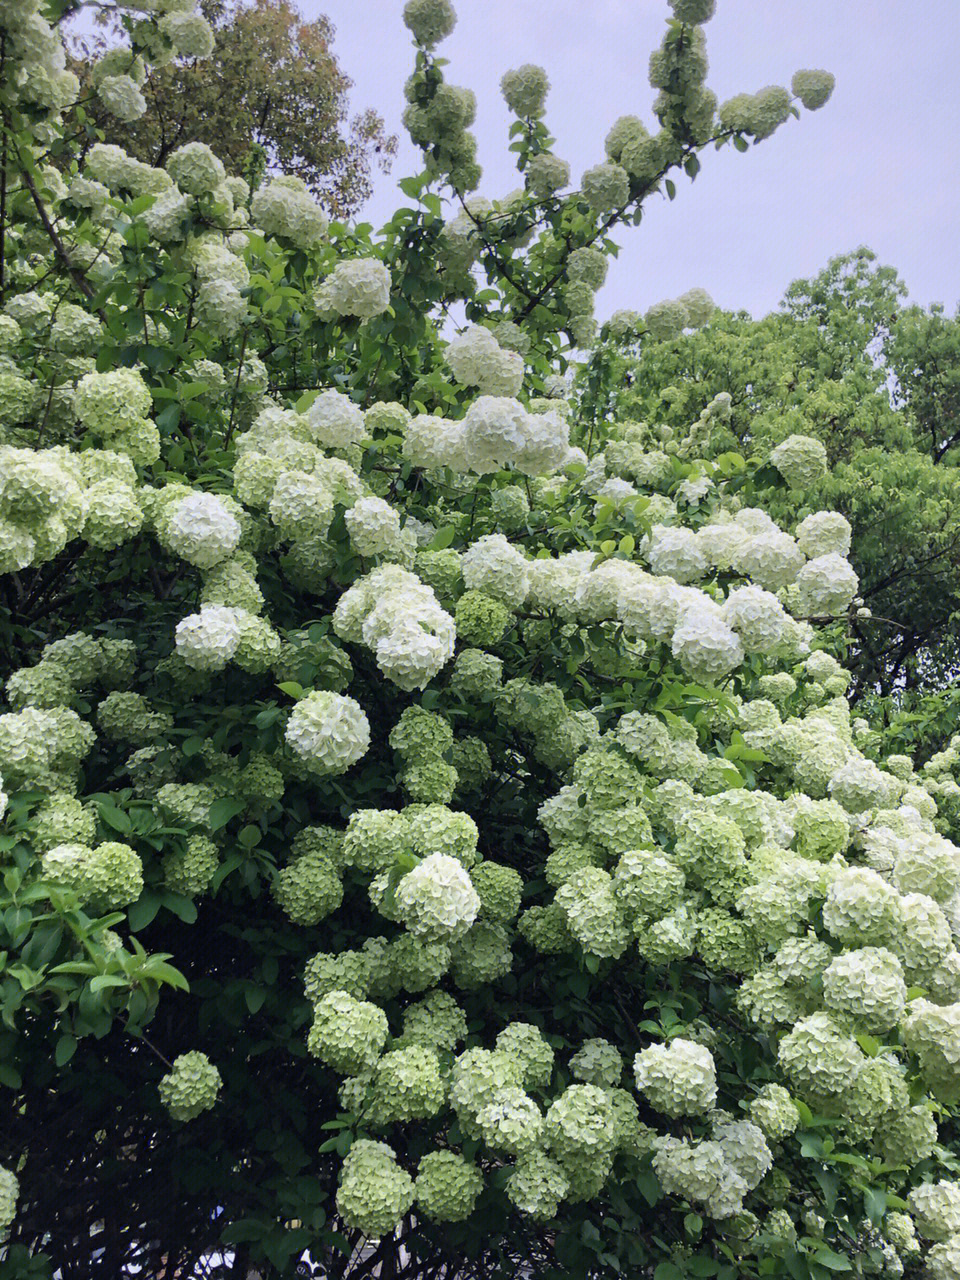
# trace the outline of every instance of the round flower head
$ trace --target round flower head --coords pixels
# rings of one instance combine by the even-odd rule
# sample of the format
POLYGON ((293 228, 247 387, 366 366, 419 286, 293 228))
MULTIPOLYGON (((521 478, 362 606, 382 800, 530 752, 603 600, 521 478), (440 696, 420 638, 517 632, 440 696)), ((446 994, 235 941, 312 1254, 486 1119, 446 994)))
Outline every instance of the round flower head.
POLYGON ((203 671, 221 671, 235 654, 240 642, 243 613, 239 609, 218 605, 203 605, 198 613, 190 615, 182 620, 176 627, 176 652, 190 666, 203 671))
POLYGON ((180 147, 171 154, 166 163, 166 167, 171 176, 183 192, 193 195, 206 195, 214 191, 224 179, 225 171, 221 162, 205 144, 198 142, 192 142, 180 147))
POLYGON ((97 435, 112 436, 126 428, 135 427, 147 414, 152 406, 152 397, 140 374, 131 369, 118 369, 102 373, 90 373, 81 378, 76 390, 74 403, 77 416, 83 424, 97 435))
POLYGON ((800 1020, 780 1044, 778 1055, 780 1064, 788 1076, 804 1093, 813 1098, 835 1097, 852 1087, 865 1060, 856 1040, 843 1029, 829 1014, 820 1012, 800 1020))
POLYGON ((455 858, 436 852, 427 857, 401 879, 396 890, 396 901, 399 917, 414 934, 425 939, 450 940, 460 937, 470 928, 480 909, 480 899, 462 865, 455 858))
POLYGON ((445 1102, 446 1092, 440 1073, 438 1056, 433 1048, 416 1044, 388 1051, 378 1061, 374 1074, 374 1112, 379 1123, 409 1122, 416 1119, 426 1119, 436 1115, 445 1102))
POLYGON ((369 319, 386 311, 390 304, 391 275, 385 265, 376 258, 341 261, 315 291, 313 301, 319 311, 333 311, 342 316, 355 316, 361 319, 369 319))
POLYGON ((670 6, 677 20, 692 25, 698 25, 706 22, 712 18, 715 12, 716 0, 670 0, 670 6))
POLYGON ((393 1232, 414 1201, 414 1180, 397 1164, 394 1151, 385 1144, 367 1139, 358 1139, 353 1142, 342 1166, 336 1200, 337 1211, 346 1225, 358 1230, 371 1241, 393 1232))
POLYGON ((601 1038, 586 1040, 579 1050, 570 1058, 569 1069, 576 1080, 606 1088, 612 1088, 619 1085, 623 1070, 623 1063, 620 1053, 613 1044, 601 1038))
POLYGON ((546 1115, 544 1131, 548 1148, 572 1174, 585 1163, 610 1157, 616 1145, 617 1137, 613 1105, 606 1090, 590 1084, 576 1084, 568 1087, 551 1105, 546 1115))
POLYGON ((584 199, 593 212, 602 214, 611 212, 627 204, 629 197, 629 177, 626 171, 615 163, 608 162, 596 166, 584 172, 581 179, 581 191, 584 199))
POLYGON ((806 109, 811 110, 819 109, 830 99, 835 83, 835 78, 832 73, 820 70, 799 70, 794 75, 791 82, 792 91, 806 109))
POLYGON ((800 435, 791 435, 773 450, 770 455, 770 461, 781 473, 787 481, 791 488, 806 488, 826 474, 828 462, 826 452, 822 442, 812 437, 800 435))
POLYGON ((881 948, 868 947, 843 953, 834 959, 823 973, 824 1001, 828 1008, 839 1014, 848 1016, 862 1023, 868 1030, 883 1033, 899 1023, 905 1006, 907 989, 900 962, 894 954, 881 948))
POLYGON ((179 1055, 174 1061, 172 1068, 160 1081, 159 1088, 161 1102, 175 1120, 186 1122, 215 1106, 223 1081, 217 1069, 204 1054, 197 1050, 179 1055))
POLYGON ((18 1180, 10 1170, 0 1166, 0 1232, 6 1232, 14 1220, 19 1193, 19 1185, 18 1180))
POLYGON ((431 49, 452 32, 456 22, 456 13, 450 0, 407 0, 403 13, 404 23, 412 33, 415 40, 426 48, 431 49))
POLYGON ((465 1132, 475 1137, 481 1137, 477 1117, 482 1109, 494 1100, 503 1089, 520 1087, 522 1068, 518 1060, 508 1053, 474 1048, 465 1051, 456 1058, 451 1073, 450 1101, 460 1120, 465 1132))
POLYGON ((540 66, 525 64, 519 68, 506 72, 501 81, 501 91, 508 107, 518 116, 527 117, 539 115, 543 110, 549 85, 546 73, 540 66))
POLYGON ((797 526, 796 535, 800 548, 808 558, 814 559, 822 555, 833 553, 845 557, 849 554, 852 534, 851 526, 844 516, 837 512, 821 511, 809 515, 797 526))
POLYGON ((366 715, 354 699, 327 691, 311 692, 297 703, 288 720, 285 737, 288 744, 313 772, 327 774, 342 774, 365 754, 370 744, 370 728, 366 715))
POLYGON ((200 569, 209 569, 232 554, 240 541, 241 527, 222 500, 213 494, 197 493, 181 500, 167 510, 163 526, 163 540, 170 550, 200 569))
POLYGON ((945 1179, 935 1182, 922 1183, 911 1191, 907 1199, 916 1224, 917 1231, 925 1240, 944 1241, 960 1233, 960 1184, 945 1179))
POLYGON ((900 915, 900 899, 898 894, 878 873, 867 868, 851 867, 839 873, 829 887, 823 910, 823 922, 828 931, 843 944, 853 946, 863 944, 881 946, 895 935, 900 915))
POLYGON ((846 613, 859 588, 859 578, 847 560, 834 551, 809 561, 796 575, 797 600, 800 610, 811 617, 830 616, 846 613))
POLYGON ((345 522, 354 548, 359 556, 370 557, 385 554, 397 545, 400 533, 400 519, 399 512, 382 499, 375 497, 365 497, 358 500, 345 514, 345 522))
POLYGON ((717 1091, 715 1064, 711 1052, 701 1045, 677 1037, 666 1045, 652 1045, 638 1053, 633 1061, 637 1087, 646 1095, 650 1105, 667 1116, 696 1115, 709 1111, 715 1103, 717 1091))
POLYGON ((505 1184, 506 1193, 512 1204, 522 1213, 538 1221, 549 1221, 555 1217, 561 1200, 566 1196, 569 1190, 569 1181, 561 1166, 543 1152, 534 1150, 523 1154, 518 1159, 505 1184))
POLYGON ((323 996, 315 1007, 315 1018, 307 1039, 307 1046, 310 1053, 318 1057, 334 1070, 344 1075, 357 1075, 371 1069, 380 1056, 388 1034, 387 1017, 378 1006, 366 1001, 358 1000, 341 990, 334 990, 323 996))
POLYGON ((321 852, 306 854, 290 865, 281 869, 273 886, 273 895, 284 912, 294 923, 306 926, 314 926, 339 908, 343 897, 342 885, 327 856, 321 852))
POLYGON ((496 1043, 497 1050, 509 1055, 520 1063, 521 1081, 524 1088, 546 1088, 552 1076, 554 1053, 538 1028, 528 1023, 515 1022, 507 1025, 498 1035, 496 1043))
POLYGON ((428 1153, 420 1159, 415 1185, 416 1200, 419 1210, 433 1222, 460 1222, 469 1217, 483 1188, 483 1178, 478 1169, 455 1151, 441 1150, 428 1153))
POLYGON ((801 1120, 799 1112, 787 1090, 777 1084, 769 1084, 762 1087, 758 1094, 750 1103, 749 1114, 754 1121, 763 1131, 770 1142, 779 1142, 789 1136, 799 1128, 801 1120))
POLYGON ((657 341, 665 341, 677 338, 688 325, 689 319, 686 307, 678 300, 664 300, 650 307, 644 315, 645 325, 651 337, 657 341))
POLYGON ((485 918, 507 924, 515 919, 519 911, 523 886, 522 876, 512 868, 486 860, 471 870, 470 877, 480 900, 480 911, 485 918))
POLYGON ((541 1144, 543 1129, 543 1117, 538 1106, 520 1087, 506 1087, 498 1092, 477 1114, 477 1124, 486 1145, 493 1150, 515 1155, 538 1148, 541 1144))
POLYGON ((525 172, 526 185, 533 195, 541 199, 547 198, 569 184, 570 178, 570 168, 568 163, 548 152, 542 152, 530 159, 525 172))
POLYGON ((363 412, 349 397, 336 390, 325 390, 316 397, 305 414, 312 440, 323 447, 342 449, 360 442, 365 433, 363 412))

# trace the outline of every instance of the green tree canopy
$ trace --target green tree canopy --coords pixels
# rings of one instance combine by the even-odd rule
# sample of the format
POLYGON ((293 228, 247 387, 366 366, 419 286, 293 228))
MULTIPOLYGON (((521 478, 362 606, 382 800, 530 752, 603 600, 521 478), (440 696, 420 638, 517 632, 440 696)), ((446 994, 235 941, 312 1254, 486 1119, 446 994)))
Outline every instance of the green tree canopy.
POLYGON ((708 446, 714 456, 732 448, 764 457, 794 432, 822 440, 830 467, 814 488, 798 496, 783 486, 768 498, 779 518, 798 521, 817 503, 842 511, 854 527, 852 559, 861 580, 860 595, 875 617, 856 622, 853 661, 861 694, 874 688, 883 694, 938 690, 954 678, 958 666, 957 620, 960 615, 960 473, 957 469, 960 322, 937 307, 928 310, 904 304, 906 289, 892 268, 879 266, 869 250, 834 258, 814 279, 796 281, 788 290, 781 310, 757 321, 742 313, 715 314, 707 328, 661 340, 648 330, 634 342, 613 338, 596 352, 582 379, 585 398, 601 432, 604 413, 625 414, 674 432, 688 426, 719 391, 732 396, 732 418, 714 429, 708 446))

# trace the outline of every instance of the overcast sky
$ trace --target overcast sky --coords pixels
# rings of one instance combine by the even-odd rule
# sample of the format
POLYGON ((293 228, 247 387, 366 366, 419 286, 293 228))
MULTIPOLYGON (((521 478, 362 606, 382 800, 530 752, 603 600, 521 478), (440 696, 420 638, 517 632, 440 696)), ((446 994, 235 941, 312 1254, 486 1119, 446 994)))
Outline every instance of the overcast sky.
MULTIPOLYGON (((915 301, 957 307, 960 290, 960 0, 718 0, 716 17, 705 27, 711 67, 708 82, 720 99, 775 83, 788 85, 796 68, 827 68, 837 76, 837 87, 827 107, 786 123, 773 137, 742 155, 729 147, 707 152, 695 183, 681 177, 675 202, 656 196, 647 204, 642 225, 619 230, 621 253, 596 304, 600 320, 621 306, 639 309, 695 286, 705 287, 722 307, 763 314, 775 307, 790 280, 816 272, 830 256, 866 244, 899 270, 915 301)), ((569 161, 574 177, 603 158, 603 138, 617 115, 635 113, 654 129, 646 64, 669 12, 666 0, 455 0, 459 21, 453 34, 440 48, 449 81, 471 87, 479 99, 476 131, 484 173, 479 192, 497 198, 519 185, 506 148, 510 117, 498 91, 502 72, 527 61, 542 64, 551 81, 547 115, 557 154, 569 161)), ((401 19, 402 0, 300 0, 307 17, 326 12, 337 28, 334 47, 344 71, 354 80, 352 107, 375 107, 402 143, 392 176, 381 177, 363 215, 379 227, 402 198, 393 182, 421 167, 400 122, 403 83, 412 68, 413 50, 401 19)))

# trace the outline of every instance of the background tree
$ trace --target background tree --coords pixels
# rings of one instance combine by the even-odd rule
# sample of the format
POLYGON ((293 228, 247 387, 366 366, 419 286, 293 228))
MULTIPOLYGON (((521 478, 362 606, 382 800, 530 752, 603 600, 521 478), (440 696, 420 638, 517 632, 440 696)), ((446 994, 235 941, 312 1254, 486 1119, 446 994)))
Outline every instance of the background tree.
MULTIPOLYGON (((87 108, 107 142, 120 143, 131 154, 148 163, 161 166, 172 151, 189 140, 210 144, 234 171, 243 171, 253 147, 263 148, 270 169, 300 176, 334 216, 343 217, 355 212, 370 193, 373 168, 388 172, 397 139, 386 134, 382 118, 371 108, 349 117, 348 93, 353 84, 343 72, 331 47, 336 29, 323 14, 308 22, 288 0, 203 0, 199 7, 214 27, 216 42, 212 55, 206 59, 179 58, 165 66, 151 66, 142 89, 148 105, 145 113, 133 123, 121 123, 93 97, 87 108)), ((106 34, 77 40, 73 67, 85 85, 90 85, 92 65, 114 41, 106 34)))
POLYGON ((829 473, 800 496, 784 486, 773 469, 758 473, 781 487, 762 501, 783 521, 800 521, 815 504, 840 510, 854 526, 852 559, 861 580, 860 595, 875 617, 858 621, 850 658, 857 676, 856 696, 935 694, 955 678, 957 659, 956 620, 960 613, 960 462, 960 323, 939 308, 904 307, 905 286, 892 268, 879 265, 872 251, 862 249, 834 259, 814 278, 797 281, 787 290, 781 310, 758 321, 743 313, 716 313, 707 328, 659 339, 651 329, 599 346, 581 376, 582 393, 602 434, 604 414, 639 418, 668 436, 688 427, 718 392, 732 396, 732 417, 712 430, 710 453, 715 457, 732 448, 764 457, 794 432, 820 438, 828 453, 829 473))

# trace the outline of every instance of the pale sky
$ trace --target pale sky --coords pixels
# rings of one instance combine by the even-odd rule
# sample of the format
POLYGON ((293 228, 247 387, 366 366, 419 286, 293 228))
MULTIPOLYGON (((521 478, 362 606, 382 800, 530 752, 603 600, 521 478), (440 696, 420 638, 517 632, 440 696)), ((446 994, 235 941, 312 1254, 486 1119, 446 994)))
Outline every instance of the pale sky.
MULTIPOLYGON (((600 320, 622 306, 639 310, 694 286, 706 288, 721 307, 763 314, 775 307, 790 280, 815 273, 833 255, 865 244, 898 269, 917 303, 944 302, 952 313, 960 296, 960 0, 718 0, 717 13, 706 29, 711 69, 708 82, 720 99, 789 80, 798 67, 833 70, 838 85, 826 108, 789 121, 771 138, 742 155, 730 147, 704 153, 702 170, 693 184, 681 174, 674 203, 657 196, 648 202, 641 226, 619 229, 621 252, 596 303, 600 320)), ((477 95, 479 159, 485 170, 479 193, 496 198, 520 185, 506 148, 510 117, 498 90, 503 72, 528 61, 545 66, 552 84, 546 116, 559 155, 569 161, 574 177, 603 158, 603 138, 616 117, 630 112, 656 128, 646 68, 650 51, 661 41, 667 0, 455 0, 459 20, 453 35, 439 47, 449 82, 469 86, 477 95)), ((402 144, 391 177, 380 176, 363 216, 379 227, 404 198, 394 187, 395 179, 417 171, 419 156, 401 127, 402 85, 413 66, 413 48, 401 20, 402 0, 299 0, 306 17, 325 12, 337 27, 334 48, 343 69, 355 82, 350 104, 377 108, 402 144)))

